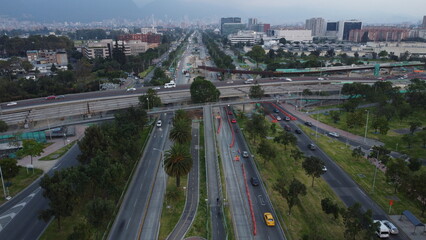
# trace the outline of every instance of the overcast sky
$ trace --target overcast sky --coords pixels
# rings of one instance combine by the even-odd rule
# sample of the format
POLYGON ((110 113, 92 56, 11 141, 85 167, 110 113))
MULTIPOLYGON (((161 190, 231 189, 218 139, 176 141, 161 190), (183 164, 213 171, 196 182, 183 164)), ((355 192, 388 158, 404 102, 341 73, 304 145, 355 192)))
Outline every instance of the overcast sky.
MULTIPOLYGON (((368 23, 391 23, 408 22, 417 23, 422 20, 424 14, 426 16, 426 0, 405 0, 401 1, 389 0, 296 0, 289 1, 277 0, 178 0, 132 0, 143 9, 143 6, 149 3, 157 1, 166 1, 181 2, 185 5, 192 3, 205 3, 206 6, 211 5, 235 10, 236 16, 240 16, 246 21, 248 17, 256 17, 263 22, 269 22, 273 24, 288 23, 304 22, 305 19, 313 17, 322 17, 328 20, 335 20, 358 19, 368 23)), ((211 16, 220 16, 220 13, 214 12, 211 16)), ((187 15, 191 17, 191 12, 189 8, 187 15)))

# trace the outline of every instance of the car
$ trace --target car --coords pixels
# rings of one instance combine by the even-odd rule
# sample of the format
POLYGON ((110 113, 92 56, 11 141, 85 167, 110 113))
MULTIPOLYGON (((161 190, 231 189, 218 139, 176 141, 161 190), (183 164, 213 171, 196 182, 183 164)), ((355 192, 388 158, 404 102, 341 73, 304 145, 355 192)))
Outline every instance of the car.
POLYGON ((237 122, 236 119, 232 119, 231 122, 232 123, 236 123, 237 122))
POLYGON ((265 212, 264 215, 264 219, 267 226, 275 226, 275 222, 273 217, 271 213, 267 212, 265 212))
POLYGON ((290 78, 285 78, 286 81, 292 81, 292 79, 290 78))
POLYGON ((290 132, 292 130, 290 126, 289 125, 285 125, 284 128, 286 131, 290 132))
POLYGON ((382 220, 382 222, 389 230, 391 234, 395 234, 394 235, 399 233, 399 230, 398 229, 394 224, 387 220, 382 220))
POLYGON ((65 98, 65 95, 60 95, 55 98, 57 99, 61 99, 65 98))
POLYGON ((125 91, 129 92, 132 91, 136 91, 136 88, 132 87, 133 88, 129 88, 125 91))
POLYGON ((338 138, 340 135, 336 132, 329 132, 328 135, 333 137, 338 138))
POLYGON ((151 88, 154 90, 160 90, 161 89, 160 86, 156 86, 156 87, 151 88))
POLYGON ((253 83, 253 79, 246 79, 248 80, 244 81, 245 84, 249 84, 253 83))
POLYGON ((53 95, 46 97, 45 100, 55 100, 57 97, 53 95))
POLYGON ((161 127, 162 125, 162 120, 158 120, 156 125, 157 127, 161 127))
POLYGON ((305 122, 305 125, 311 127, 314 125, 310 122, 305 122))
POLYGON ((298 134, 301 134, 303 132, 299 129, 297 129, 294 131, 298 134))
POLYGON ((274 113, 279 113, 279 110, 275 108, 273 110, 274 113))
POLYGON ((378 220, 373 220, 373 223, 378 224, 378 226, 375 232, 376 234, 379 238, 389 238, 389 236, 390 230, 384 225, 382 221, 378 220))
POLYGON ((250 181, 253 186, 259 186, 259 182, 258 178, 254 177, 251 177, 250 181))
POLYGON ((286 116, 285 119, 285 121, 290 121, 291 120, 290 117, 286 116))
POLYGON ((243 156, 244 158, 248 158, 249 156, 249 155, 247 151, 243 151, 243 156))
POLYGON ((233 114, 232 111, 228 111, 228 115, 232 115, 233 114))
POLYGON ((277 121, 281 121, 282 120, 280 116, 276 115, 276 119, 277 121))
POLYGON ((10 102, 5 105, 9 106, 12 106, 17 105, 17 102, 10 102))
POLYGON ((324 78, 320 77, 316 79, 320 80, 324 80, 324 78))
POLYGON ((307 147, 311 150, 315 150, 316 148, 316 146, 312 143, 308 144, 307 147))
POLYGON ((327 172, 327 167, 324 165, 322 168, 323 173, 324 172, 327 172))

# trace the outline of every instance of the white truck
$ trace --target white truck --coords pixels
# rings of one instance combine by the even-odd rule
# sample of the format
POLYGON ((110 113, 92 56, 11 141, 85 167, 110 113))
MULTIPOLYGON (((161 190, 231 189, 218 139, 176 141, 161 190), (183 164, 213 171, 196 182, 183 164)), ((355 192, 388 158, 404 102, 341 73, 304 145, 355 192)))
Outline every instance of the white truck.
POLYGON ((172 88, 176 87, 176 83, 174 81, 170 81, 170 82, 165 84, 164 87, 165 88, 172 88))

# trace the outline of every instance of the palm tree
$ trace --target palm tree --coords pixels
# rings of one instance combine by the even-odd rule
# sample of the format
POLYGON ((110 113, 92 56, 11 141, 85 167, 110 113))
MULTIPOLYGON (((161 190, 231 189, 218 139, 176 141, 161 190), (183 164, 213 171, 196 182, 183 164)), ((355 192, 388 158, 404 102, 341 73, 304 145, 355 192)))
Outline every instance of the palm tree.
POLYGON ((175 143, 170 150, 166 151, 164 158, 164 167, 165 171, 168 175, 172 177, 176 177, 176 184, 178 188, 180 184, 180 177, 187 175, 190 171, 192 167, 192 159, 187 146, 183 144, 175 143))
POLYGON ((177 143, 182 144, 189 142, 191 139, 191 127, 186 119, 177 119, 174 123, 174 125, 171 131, 170 132, 170 139, 177 143))

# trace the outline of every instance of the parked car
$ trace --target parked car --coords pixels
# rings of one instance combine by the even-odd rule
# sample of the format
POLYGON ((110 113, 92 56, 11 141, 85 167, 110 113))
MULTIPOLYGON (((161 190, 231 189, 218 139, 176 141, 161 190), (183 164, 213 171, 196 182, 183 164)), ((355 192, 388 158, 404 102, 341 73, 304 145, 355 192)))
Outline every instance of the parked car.
POLYGON ((275 108, 273 110, 274 113, 279 113, 279 110, 275 108))
POLYGON ((267 226, 275 226, 275 222, 273 217, 271 213, 267 212, 265 212, 264 215, 264 219, 267 226))
POLYGON ((316 146, 312 143, 308 144, 307 147, 311 150, 315 150, 316 148, 316 146))
POLYGON ((55 100, 57 97, 53 95, 46 97, 45 100, 55 100))
POLYGON ((338 133, 334 132, 329 132, 328 135, 333 137, 338 138, 340 135, 338 133))
POLYGON ((389 230, 391 234, 398 234, 399 232, 398 228, 392 223, 390 221, 386 220, 382 220, 382 222, 389 230))
POLYGON ((290 121, 291 120, 290 117, 286 116, 285 119, 285 121, 290 121))
POLYGON ((389 232, 390 232, 388 228, 381 222, 383 221, 377 220, 373 220, 374 223, 379 223, 379 224, 376 230, 376 235, 380 238, 389 238, 389 232))
POLYGON ((311 127, 314 125, 310 122, 305 122, 305 125, 311 127))
POLYGON ((299 129, 297 129, 294 131, 298 134, 301 134, 303 132, 299 129))
POLYGON ((258 186, 259 185, 259 181, 258 178, 254 177, 251 177, 250 181, 253 186, 258 186))
POLYGON ((281 121, 282 120, 280 116, 278 115, 276 115, 276 119, 277 121, 281 121))

